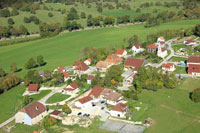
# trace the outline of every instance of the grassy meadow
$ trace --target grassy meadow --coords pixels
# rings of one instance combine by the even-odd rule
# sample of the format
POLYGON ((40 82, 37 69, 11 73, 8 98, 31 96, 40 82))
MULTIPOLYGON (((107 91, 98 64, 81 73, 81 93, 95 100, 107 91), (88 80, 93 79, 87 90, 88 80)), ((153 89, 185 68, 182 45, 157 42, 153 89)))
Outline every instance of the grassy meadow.
POLYGON ((170 29, 186 28, 191 27, 199 23, 199 20, 187 20, 183 21, 173 22, 162 24, 160 26, 149 28, 144 28, 144 25, 136 25, 130 26, 114 27, 92 30, 76 32, 61 34, 57 36, 50 38, 43 39, 24 43, 19 43, 16 45, 12 45, 4 47, 0 47, 0 66, 7 72, 9 72, 9 67, 11 62, 16 62, 18 68, 22 68, 23 70, 17 74, 24 76, 27 71, 28 70, 24 70, 24 64, 28 59, 32 57, 36 58, 39 55, 43 55, 44 59, 47 63, 45 66, 36 68, 36 69, 41 70, 47 70, 45 69, 51 70, 61 65, 72 65, 76 59, 77 61, 81 57, 80 50, 85 47, 89 46, 100 47, 111 45, 118 47, 124 44, 124 38, 127 38, 135 34, 139 36, 141 40, 145 40, 146 35, 157 32, 158 31, 170 29))
POLYGON ((49 103, 47 104, 51 103, 55 103, 60 102, 70 97, 70 95, 68 95, 60 93, 57 93, 55 94, 48 99, 47 99, 46 103, 49 103))

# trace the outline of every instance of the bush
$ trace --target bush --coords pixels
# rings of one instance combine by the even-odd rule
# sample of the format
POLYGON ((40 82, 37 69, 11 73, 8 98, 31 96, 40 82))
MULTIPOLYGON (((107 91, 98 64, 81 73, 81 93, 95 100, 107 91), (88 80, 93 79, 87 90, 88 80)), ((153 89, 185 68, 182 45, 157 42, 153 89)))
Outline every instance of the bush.
POLYGON ((13 19, 11 18, 8 19, 8 24, 13 25, 14 23, 13 19))
POLYGON ((49 17, 53 17, 53 15, 50 11, 48 14, 49 17))
POLYGON ((24 22, 26 23, 30 23, 31 21, 28 17, 24 17, 24 22))
POLYGON ((71 111, 70 107, 66 104, 64 104, 62 108, 62 111, 66 113, 66 114, 70 114, 71 112, 71 111))
POLYGON ((196 88, 198 89, 194 89, 191 94, 191 98, 194 102, 198 103, 196 102, 200 102, 200 88, 196 88))

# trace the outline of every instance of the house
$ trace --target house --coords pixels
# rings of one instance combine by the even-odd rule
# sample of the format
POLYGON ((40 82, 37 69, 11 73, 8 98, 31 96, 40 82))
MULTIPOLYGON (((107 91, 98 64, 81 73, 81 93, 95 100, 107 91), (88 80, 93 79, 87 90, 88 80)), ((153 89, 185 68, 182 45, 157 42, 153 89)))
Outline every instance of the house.
POLYGON ((128 111, 129 107, 128 109, 128 106, 122 103, 120 103, 115 106, 111 108, 109 112, 111 116, 123 118, 127 117, 125 116, 127 111, 128 111))
POLYGON ((162 70, 167 71, 174 71, 176 69, 174 63, 167 63, 162 65, 162 70))
POLYGON ((134 70, 129 70, 125 71, 121 76, 124 78, 123 82, 127 84, 131 84, 133 81, 135 75, 134 70))
POLYGON ((75 67, 74 72, 74 73, 78 74, 82 75, 80 74, 85 74, 86 72, 89 68, 84 62, 80 61, 76 61, 74 64, 74 69, 75 67))
POLYGON ((89 58, 83 62, 85 63, 85 64, 89 66, 91 63, 91 58, 89 58))
POLYGON ((69 78, 70 80, 70 75, 66 72, 63 72, 64 79, 65 83, 69 78))
POLYGON ((114 105, 118 104, 120 100, 121 101, 123 98, 123 96, 119 93, 111 89, 109 89, 105 88, 102 92, 100 98, 101 96, 101 100, 106 101, 107 104, 114 105))
POLYGON ((107 70, 111 65, 106 61, 99 61, 96 65, 96 67, 97 71, 104 72, 108 71, 107 70))
POLYGON ((160 44, 158 47, 157 53, 157 57, 158 56, 162 58, 164 58, 168 55, 167 52, 166 48, 161 48, 160 44))
POLYGON ((61 66, 57 68, 53 71, 55 72, 57 71, 60 72, 65 72, 65 67, 63 66, 61 66))
POLYGON ((40 87, 39 84, 29 84, 28 91, 30 93, 34 93, 38 92, 40 87))
POLYGON ((87 97, 84 97, 75 102, 75 106, 81 108, 86 108, 90 106, 92 106, 93 98, 89 96, 85 96, 87 97))
POLYGON ((120 48, 116 50, 116 55, 120 57, 125 57, 127 55, 127 51, 123 49, 120 49, 120 48))
POLYGON ((94 86, 92 90, 91 91, 88 96, 92 97, 94 101, 95 102, 97 102, 101 99, 99 99, 101 94, 104 89, 103 87, 98 86, 94 86))
POLYGON ((158 46, 154 44, 151 44, 146 47, 148 52, 156 52, 158 47, 158 46))
POLYGON ((157 41, 157 45, 159 45, 163 48, 165 45, 165 40, 163 36, 162 36, 158 38, 157 41))
POLYGON ((124 69, 127 71, 128 70, 133 70, 135 74, 136 72, 137 74, 138 69, 143 65, 144 65, 144 61, 146 60, 133 58, 129 58, 125 61, 124 65, 124 69))
POLYGON ((143 51, 142 45, 138 44, 134 46, 133 45, 132 50, 133 54, 139 53, 143 51))
POLYGON ((70 95, 73 94, 78 93, 80 90, 78 86, 75 82, 71 82, 73 83, 69 83, 71 84, 67 86, 63 91, 63 93, 70 95))
POLYGON ((61 119, 61 115, 64 113, 61 111, 55 110, 49 114, 51 115, 51 116, 57 119, 61 119))
POLYGON ((93 79, 96 77, 93 75, 88 75, 87 82, 87 84, 91 84, 93 79))
POLYGON ((16 113, 15 117, 15 121, 16 123, 20 123, 28 125, 33 125, 37 123, 43 119, 47 114, 48 116, 47 110, 46 112, 46 107, 42 104, 39 102, 35 102, 31 104, 22 109, 17 113, 16 113))
POLYGON ((200 65, 200 56, 190 56, 187 60, 187 65, 192 64, 200 65))
POLYGON ((114 54, 110 56, 104 61, 108 62, 108 64, 113 65, 118 65, 122 63, 123 59, 122 58, 115 54, 114 54))
POLYGON ((200 65, 194 64, 189 64, 188 67, 188 74, 195 76, 196 76, 200 77, 200 65))
POLYGON ((185 39, 184 44, 189 46, 196 45, 197 44, 195 40, 193 40, 189 39, 191 40, 186 40, 185 39))
POLYGON ((73 66, 69 66, 65 67, 65 72, 72 71, 73 70, 73 66))

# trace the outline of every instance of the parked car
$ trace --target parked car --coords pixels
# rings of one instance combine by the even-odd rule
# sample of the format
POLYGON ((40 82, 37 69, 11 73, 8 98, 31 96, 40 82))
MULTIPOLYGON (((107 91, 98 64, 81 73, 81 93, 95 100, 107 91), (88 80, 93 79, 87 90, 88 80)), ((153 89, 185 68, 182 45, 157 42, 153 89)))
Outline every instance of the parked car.
POLYGON ((76 115, 80 116, 82 113, 80 112, 76 115))
POLYGON ((105 101, 101 101, 101 104, 105 103, 105 101))
POLYGON ((101 107, 101 110, 104 110, 105 107, 101 107))
POLYGON ((89 117, 90 115, 91 114, 86 114, 86 113, 82 116, 86 117, 89 117))

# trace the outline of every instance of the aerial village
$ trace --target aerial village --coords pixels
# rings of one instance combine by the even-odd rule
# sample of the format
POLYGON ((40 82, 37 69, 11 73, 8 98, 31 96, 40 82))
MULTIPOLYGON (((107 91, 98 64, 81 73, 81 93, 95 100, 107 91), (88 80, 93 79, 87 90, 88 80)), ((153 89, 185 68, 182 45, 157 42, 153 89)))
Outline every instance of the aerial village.
MULTIPOLYGON (((141 102, 137 105, 133 105, 135 112, 129 112, 130 108, 127 104, 126 98, 119 92, 123 90, 127 90, 131 87, 135 77, 138 73, 139 67, 146 67, 150 66, 160 68, 165 72, 173 72, 179 67, 187 69, 187 73, 182 73, 176 74, 177 79, 183 77, 189 77, 196 78, 200 77, 200 56, 189 55, 184 48, 177 49, 175 52, 172 46, 178 39, 174 39, 166 41, 164 37, 159 37, 155 44, 151 44, 144 48, 140 44, 133 46, 130 50, 131 54, 125 50, 120 48, 116 50, 115 54, 110 55, 106 60, 99 61, 95 66, 91 66, 91 58, 89 58, 84 61, 77 61, 71 66, 60 66, 56 68, 53 72, 59 72, 63 74, 65 84, 60 87, 50 87, 42 86, 38 84, 30 84, 26 90, 23 95, 31 95, 40 93, 43 90, 52 90, 49 94, 41 100, 28 105, 21 109, 15 116, 15 122, 24 124, 29 125, 33 125, 38 123, 42 121, 45 116, 50 115, 50 117, 48 118, 60 120, 64 125, 71 125, 78 124, 82 127, 88 127, 92 122, 95 117, 99 117, 101 121, 106 121, 107 119, 123 121, 128 121, 131 123, 145 126, 146 127, 150 126, 152 122, 152 119, 148 117, 143 121, 138 121, 133 119, 135 113, 140 112, 143 103, 141 102), (100 77, 104 77, 106 72, 114 65, 122 65, 124 69, 122 74, 123 80, 121 84, 114 89, 96 85, 92 83, 97 73, 100 73, 100 77), (156 53, 157 56, 162 58, 162 61, 158 63, 153 63, 149 62, 144 59, 137 58, 137 54, 143 53, 145 51, 156 53), (69 97, 63 101, 55 103, 46 103, 47 99, 56 93, 60 93, 69 95, 69 97), (77 83, 76 80, 77 77, 83 77, 80 75, 87 75, 87 83, 88 88, 84 88, 77 83), (62 105, 67 105, 71 111, 67 114, 60 109, 48 108, 51 106, 60 106, 62 105), (174 61, 170 60, 173 56, 180 57, 187 57, 187 61, 174 61)), ((194 47, 200 44, 194 39, 192 40, 185 40, 182 42, 186 46, 194 47)), ((43 77, 44 71, 39 71, 40 76, 43 77)))

